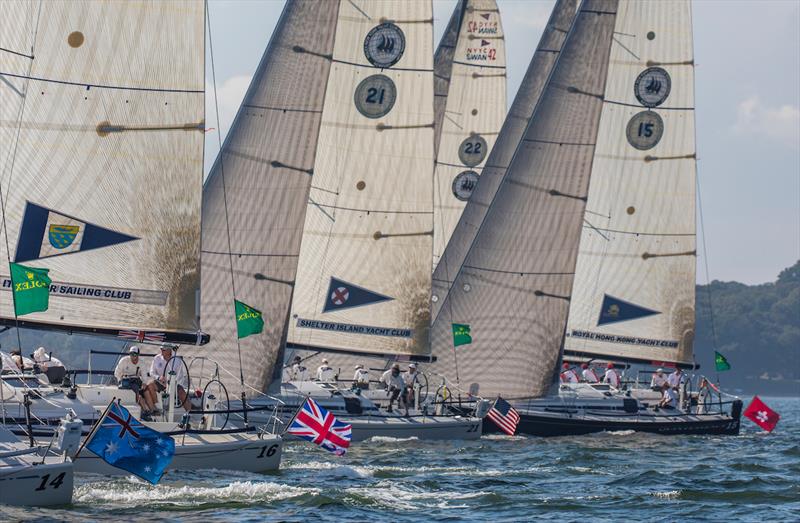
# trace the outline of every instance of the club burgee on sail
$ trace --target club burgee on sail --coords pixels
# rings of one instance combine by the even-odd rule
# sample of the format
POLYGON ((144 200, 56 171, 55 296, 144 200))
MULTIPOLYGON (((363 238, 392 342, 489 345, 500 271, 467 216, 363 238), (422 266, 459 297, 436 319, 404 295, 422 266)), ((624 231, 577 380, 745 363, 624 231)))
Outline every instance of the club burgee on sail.
MULTIPOLYGON (((145 342, 160 341, 201 345, 210 338, 200 330, 197 311, 200 283, 200 211, 205 120, 204 109, 205 5, 197 2, 180 0, 148 4, 125 0, 109 4, 90 2, 13 3, 5 5, 1 31, 8 46, 25 52, 0 54, 0 67, 6 80, 0 84, 0 120, 13 124, 0 126, 0 153, 8 162, 0 186, 4 198, 2 256, 7 261, 33 269, 47 269, 50 281, 47 308, 37 307, 24 317, 8 316, 14 297, 8 284, 1 286, 0 305, 7 315, 0 322, 12 326, 102 335, 145 342), (19 20, 36 21, 34 27, 19 20)), ((178 451, 196 459, 184 461, 190 468, 241 467, 245 470, 267 470, 278 465, 281 437, 251 433, 226 434, 206 425, 200 432, 183 423, 178 451), (256 461, 264 443, 278 446, 267 461, 256 461)), ((175 416, 161 430, 174 431, 179 425, 172 400, 168 411, 175 416)), ((174 401, 180 389, 173 379, 166 393, 174 401)), ((85 405, 74 392, 75 402, 85 405)))
MULTIPOLYGON (((461 263, 433 325, 434 354, 451 354, 451 359, 439 359, 457 370, 461 385, 482 396, 500 394, 514 403, 520 415, 519 432, 546 435, 625 429, 673 433, 736 433, 739 424, 736 401, 731 412, 698 413, 693 409, 653 409, 654 405, 599 386, 582 396, 569 390, 559 396, 557 380, 570 308, 587 288, 573 284, 582 233, 597 230, 595 214, 601 212, 623 219, 642 213, 648 226, 669 220, 656 193, 681 194, 681 186, 693 193, 693 185, 685 185, 680 176, 670 178, 669 172, 687 160, 694 166, 693 125, 692 61, 688 2, 647 3, 585 0, 579 7, 529 124, 485 211, 478 210, 477 226, 460 222, 442 259, 452 247, 461 263), (661 188, 642 202, 619 200, 621 181, 608 190, 614 207, 585 211, 596 200, 593 190, 609 176, 632 176, 644 189, 630 194, 640 199, 649 183, 661 188), (452 324, 469 325, 472 343, 453 349, 452 324), (670 70, 676 78, 669 96, 663 71, 670 70), (660 108, 652 101, 659 96, 670 99, 660 108), (671 193, 659 184, 669 183, 680 186, 671 193), (621 43, 619 35, 636 35, 621 43), (456 247, 457 236, 467 241, 456 247)), ((631 257, 639 257, 654 272, 662 260, 695 256, 671 240, 652 238, 653 246, 630 242, 631 257)), ((619 302, 608 305, 618 322, 599 317, 602 325, 655 316, 649 313, 631 314, 632 308, 619 302)), ((606 233, 632 237, 651 232, 619 228, 606 233)), ((466 217, 480 192, 482 183, 465 210, 466 217)), ((611 248, 602 242, 592 253, 611 248)), ((687 316, 674 309, 675 319, 687 316)))

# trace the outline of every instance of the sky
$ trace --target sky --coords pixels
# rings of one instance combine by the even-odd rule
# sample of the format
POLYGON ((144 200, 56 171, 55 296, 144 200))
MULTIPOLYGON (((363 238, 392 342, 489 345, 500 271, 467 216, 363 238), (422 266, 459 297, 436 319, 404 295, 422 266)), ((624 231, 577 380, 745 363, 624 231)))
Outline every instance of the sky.
MULTIPOLYGON (((750 284, 774 281, 780 271, 800 260, 800 0, 696 0, 693 5, 696 72, 696 105, 698 170, 707 252, 702 247, 702 230, 698 230, 698 282, 735 280, 750 284), (708 280, 704 268, 707 261, 709 269, 708 280)), ((206 172, 219 151, 218 141, 225 136, 283 8, 283 0, 209 0, 209 12, 220 116, 220 123, 215 122, 212 70, 207 61, 207 126, 216 128, 206 136, 206 172)), ((526 70, 554 4, 554 0, 497 0, 505 33, 508 68, 508 100, 510 105, 526 70)), ((456 0, 434 0, 435 42, 439 40, 456 0)))

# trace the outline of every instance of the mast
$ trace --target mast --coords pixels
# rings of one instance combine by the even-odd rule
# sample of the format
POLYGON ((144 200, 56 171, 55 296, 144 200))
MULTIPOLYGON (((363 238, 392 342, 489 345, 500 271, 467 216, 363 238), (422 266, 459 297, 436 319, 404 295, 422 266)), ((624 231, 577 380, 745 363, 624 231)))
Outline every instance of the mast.
MULTIPOLYGON (((469 0, 458 5, 452 19, 460 14, 454 51, 449 62, 448 79, 445 99, 437 89, 436 104, 446 103, 440 115, 437 111, 438 122, 436 141, 437 158, 434 176, 434 220, 433 263, 435 267, 476 185, 505 118, 506 106, 506 73, 505 42, 498 8, 494 0, 469 0)), ((437 88, 441 88, 439 76, 443 73, 436 70, 437 88)), ((441 45, 449 45, 447 32, 441 45)))
POLYGON ((621 1, 608 75, 607 107, 601 124, 579 252, 565 348, 565 355, 644 363, 693 366, 692 344, 695 330, 696 223, 695 218, 696 158, 694 111, 694 63, 690 1, 672 0, 660 2, 621 1))
POLYGON ((289 0, 286 5, 204 187, 202 235, 203 244, 202 319, 203 328, 214 334, 214 341, 209 347, 212 357, 237 377, 224 376, 227 387, 240 394, 240 372, 248 386, 262 391, 268 385, 282 348, 297 266, 303 223, 312 180, 324 99, 329 76, 339 3, 324 3, 311 0, 289 0), (234 298, 260 310, 265 324, 263 332, 237 341, 234 298), (239 365, 239 344, 244 362, 239 365), (236 289, 236 297, 232 289, 231 271, 236 289))
MULTIPOLYGON (((106 4, 94 2, 20 2, 5 4, 0 30, 4 42, 0 54, 0 158, 0 185, 4 214, 0 259, 51 270, 50 309, 26 316, 19 326, 127 337, 201 343, 208 340, 199 331, 195 302, 200 278, 199 254, 200 208, 204 130, 204 78, 203 3, 188 1, 153 3, 122 1, 106 4)), ((0 324, 14 325, 8 266, 0 271, 0 324)))
MULTIPOLYGON (((565 332, 569 302, 592 163, 603 104, 607 69, 616 13, 617 2, 612 0, 585 0, 578 11, 529 123, 469 248, 432 328, 432 340, 437 354, 449 354, 440 368, 455 368, 452 327, 453 323, 470 325, 472 344, 459 347, 457 361, 460 386, 486 398, 499 393, 508 398, 534 397, 544 394, 549 389, 559 358, 565 332)), ((479 205, 473 198, 467 206, 479 205)))

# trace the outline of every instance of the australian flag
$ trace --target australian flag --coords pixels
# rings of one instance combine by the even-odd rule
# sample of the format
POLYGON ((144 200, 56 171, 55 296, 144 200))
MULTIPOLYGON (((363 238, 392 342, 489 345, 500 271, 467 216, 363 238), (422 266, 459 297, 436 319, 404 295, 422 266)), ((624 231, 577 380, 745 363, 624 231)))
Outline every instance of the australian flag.
POLYGON ((289 428, 287 429, 287 433, 314 443, 335 454, 340 456, 345 454, 351 440, 351 426, 336 419, 334 415, 318 405, 313 399, 308 398, 295 416, 289 428))
POLYGON ((105 415, 85 446, 112 466, 125 470, 154 484, 158 483, 164 472, 171 462, 175 449, 175 441, 170 437, 145 426, 133 417, 128 410, 117 401, 112 401, 105 415))

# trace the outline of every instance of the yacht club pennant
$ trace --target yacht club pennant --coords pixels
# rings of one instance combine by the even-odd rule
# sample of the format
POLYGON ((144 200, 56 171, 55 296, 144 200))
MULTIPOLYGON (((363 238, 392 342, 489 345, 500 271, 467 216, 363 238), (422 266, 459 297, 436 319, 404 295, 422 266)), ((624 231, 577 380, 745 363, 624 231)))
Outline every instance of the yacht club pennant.
POLYGON ((597 326, 624 321, 633 320, 659 314, 660 312, 637 305, 606 294, 605 293, 597 326))
POLYGON ((138 239, 138 238, 84 221, 80 219, 32 203, 27 201, 22 222, 14 261, 18 263, 105 247, 138 239))
POLYGON ((393 298, 375 292, 351 283, 335 278, 331 277, 329 288, 326 297, 322 313, 338 310, 341 310, 393 300, 393 298))

